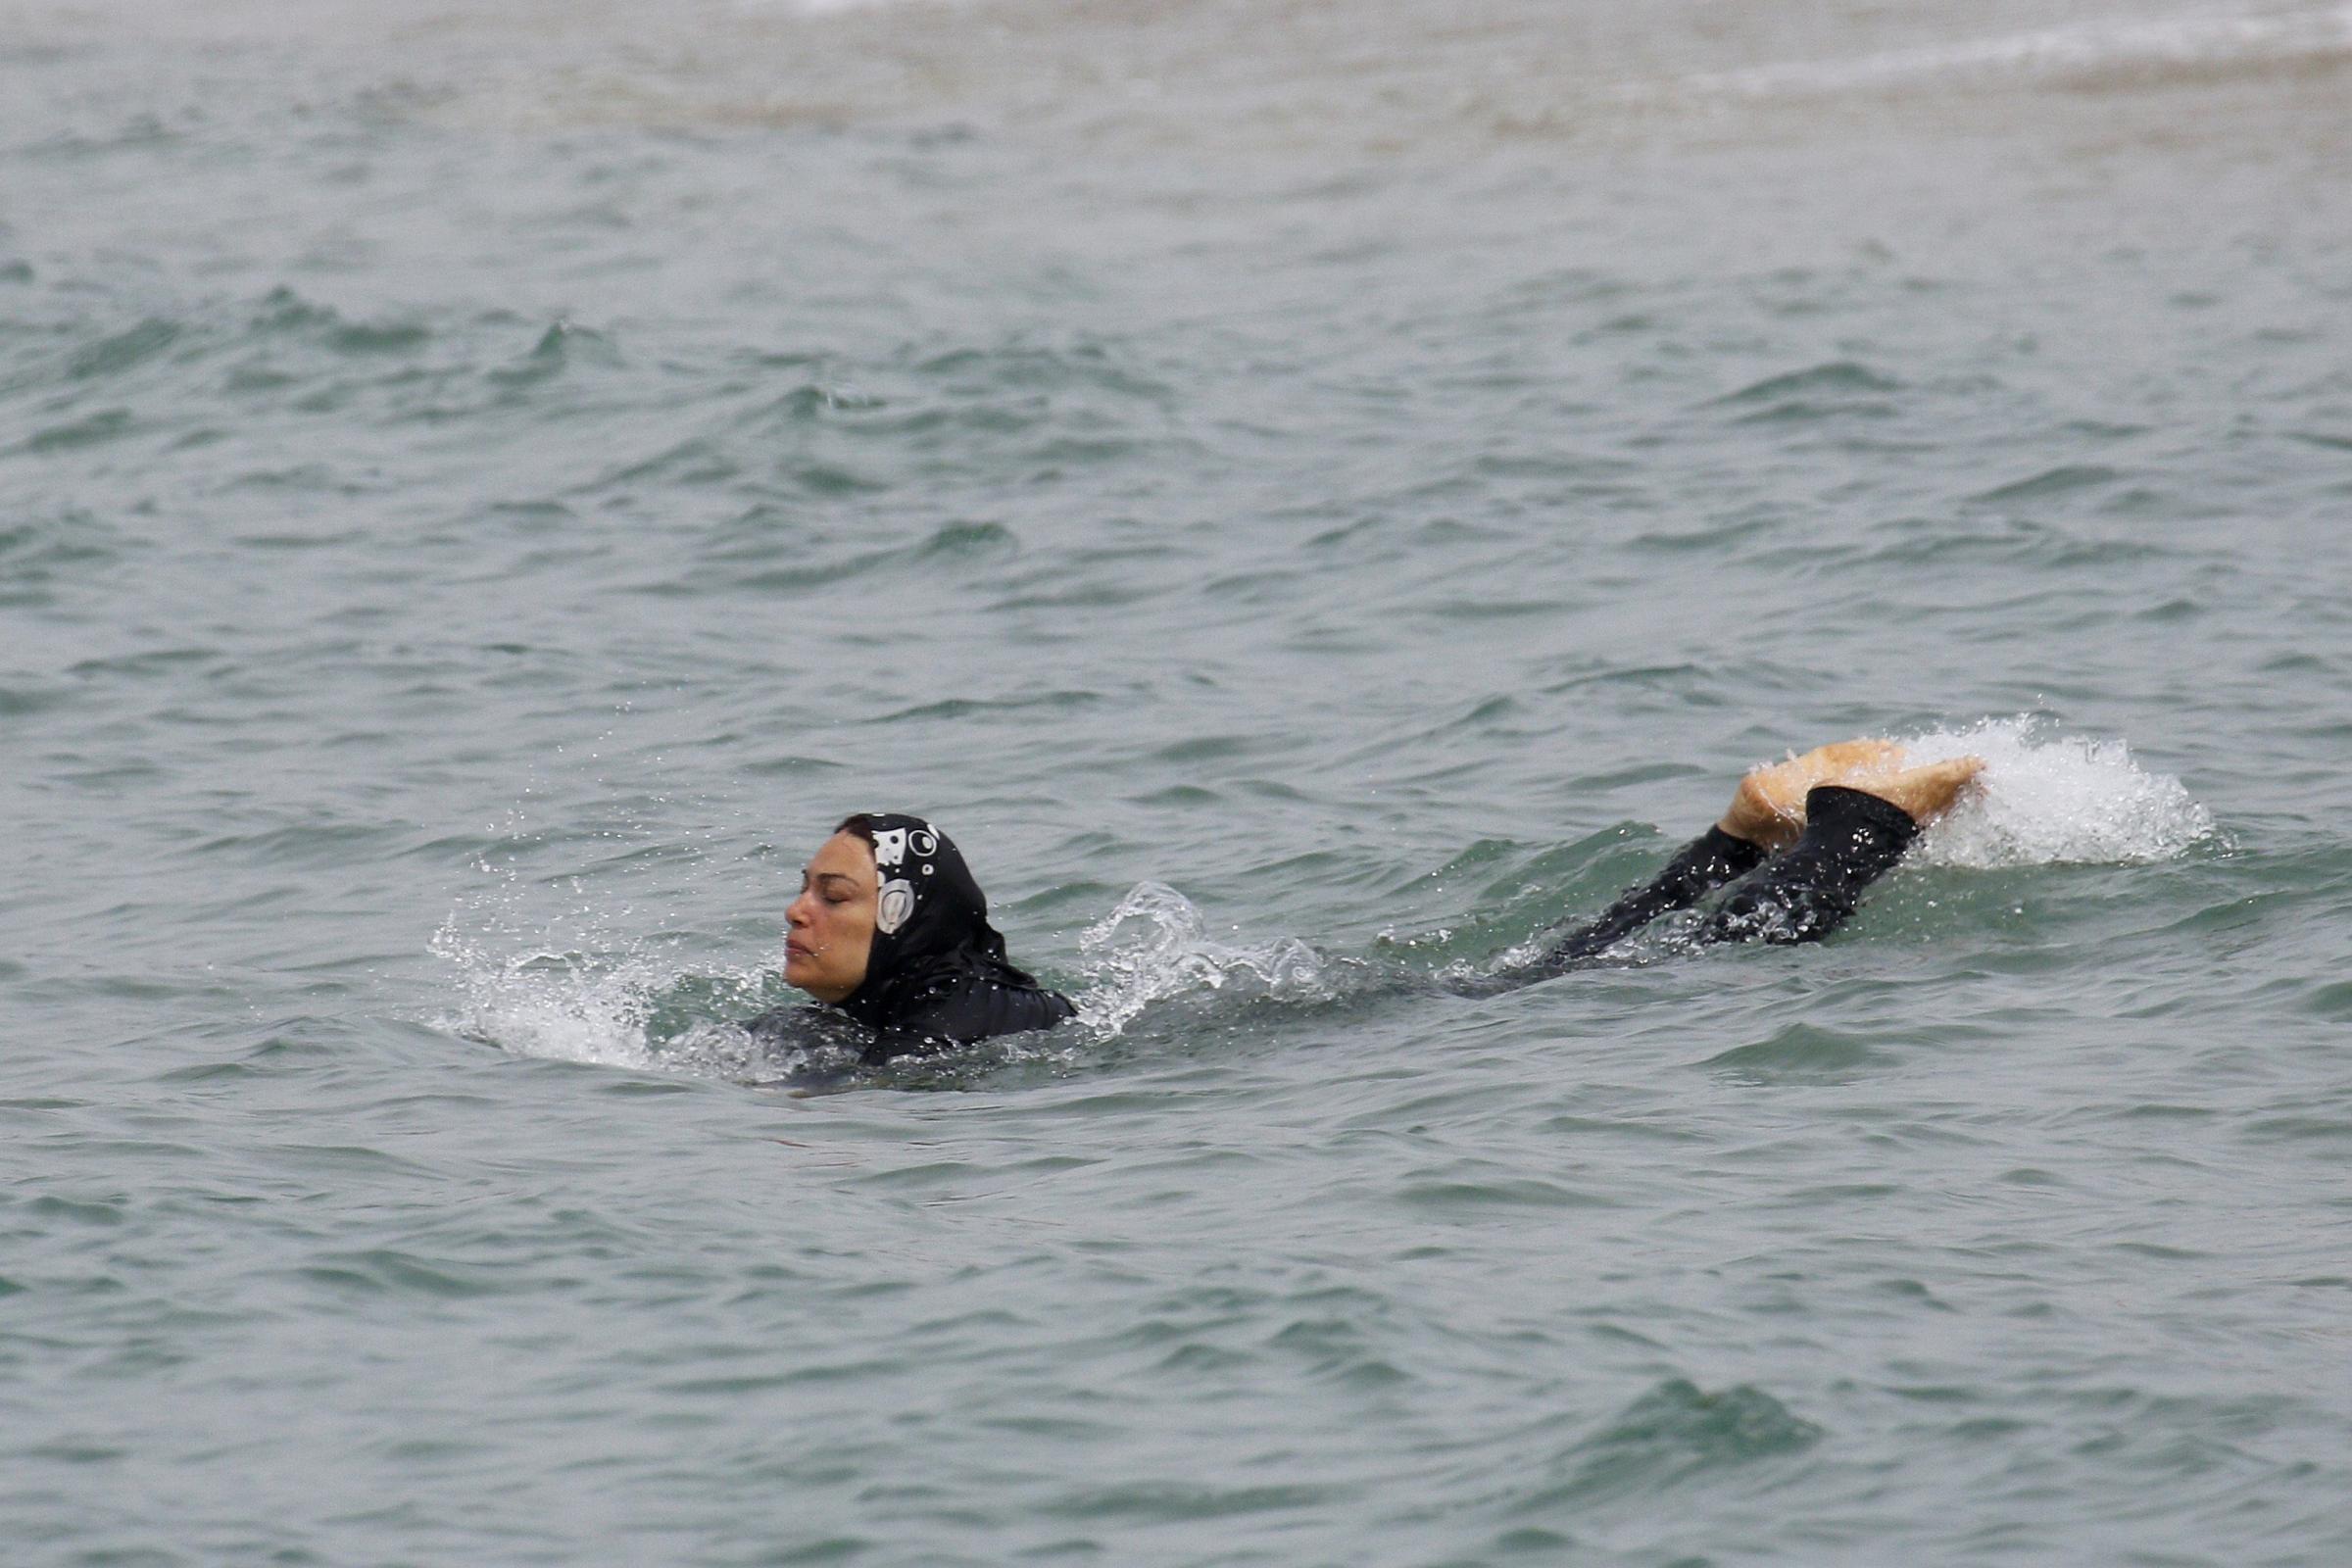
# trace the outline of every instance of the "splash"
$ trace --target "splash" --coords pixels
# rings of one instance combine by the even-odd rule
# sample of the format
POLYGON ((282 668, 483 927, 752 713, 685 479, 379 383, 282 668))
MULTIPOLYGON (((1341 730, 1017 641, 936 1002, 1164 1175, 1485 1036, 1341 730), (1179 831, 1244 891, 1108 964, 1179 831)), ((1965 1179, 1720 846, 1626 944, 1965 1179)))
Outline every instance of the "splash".
POLYGON ((2146 771, 2133 760, 2124 741, 2058 735, 2042 720, 2027 715, 1907 737, 1902 742, 1919 762, 1971 755, 1984 758, 1988 766, 1958 806, 1924 834, 1914 854, 1923 863, 1978 869, 2056 863, 2127 863, 2173 859, 2217 834, 2211 813, 2173 776, 2146 771))
POLYGON ((1161 883, 1147 882, 1137 885, 1106 917, 1080 935, 1082 961, 1090 983, 1077 999, 1080 1020, 1102 1035, 1116 1035, 1148 1006, 1166 999, 1205 991, 1243 994, 1284 1001, 1327 1001, 1337 994, 1329 963, 1306 943, 1291 937, 1256 946, 1229 946, 1208 939, 1200 912, 1184 895, 1161 883))
POLYGON ((717 1019, 755 1014, 763 1005, 764 975, 756 969, 716 973, 693 969, 642 945, 613 952, 557 951, 535 944, 501 956, 488 941, 464 935, 454 917, 435 933, 429 950, 458 968, 458 1005, 433 1021, 435 1026, 519 1055, 634 1069, 739 1078, 772 1067, 747 1032, 717 1019))
MULTIPOLYGON (((430 1025, 518 1055, 694 1076, 757 1077, 773 1064, 737 1023, 775 1004, 780 984, 757 956, 739 951, 717 956, 691 933, 713 901, 710 873, 730 870, 736 857, 721 858, 741 813, 689 796, 688 805, 713 814, 710 825, 681 834, 667 824, 677 803, 668 794, 622 791, 599 772, 589 804, 556 810, 546 804, 578 788, 567 772, 598 763, 617 733, 609 729, 567 755, 563 745, 543 764, 561 776, 551 785, 534 765, 516 803, 481 826, 486 838, 470 860, 471 878, 426 946, 454 970, 454 983, 430 1025)), ((737 854, 757 863, 769 854, 764 844, 737 854)))

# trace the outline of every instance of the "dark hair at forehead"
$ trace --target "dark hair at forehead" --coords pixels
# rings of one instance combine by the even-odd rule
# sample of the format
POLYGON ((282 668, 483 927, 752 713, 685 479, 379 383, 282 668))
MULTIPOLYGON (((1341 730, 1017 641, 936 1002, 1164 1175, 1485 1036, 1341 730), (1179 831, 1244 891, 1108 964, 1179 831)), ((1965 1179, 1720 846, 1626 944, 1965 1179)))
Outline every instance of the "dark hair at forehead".
POLYGON ((834 834, 847 833, 864 842, 871 848, 875 841, 875 818, 872 813, 857 812, 843 819, 833 830, 834 834))

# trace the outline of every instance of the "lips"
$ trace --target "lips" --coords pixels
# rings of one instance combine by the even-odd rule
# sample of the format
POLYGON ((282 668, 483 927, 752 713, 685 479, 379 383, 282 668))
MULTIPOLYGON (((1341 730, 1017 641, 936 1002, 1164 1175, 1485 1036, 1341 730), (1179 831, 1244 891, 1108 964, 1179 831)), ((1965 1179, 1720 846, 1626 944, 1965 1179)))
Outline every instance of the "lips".
POLYGON ((814 956, 814 951, 797 940, 789 940, 786 946, 786 954, 788 961, 794 958, 807 958, 814 956))

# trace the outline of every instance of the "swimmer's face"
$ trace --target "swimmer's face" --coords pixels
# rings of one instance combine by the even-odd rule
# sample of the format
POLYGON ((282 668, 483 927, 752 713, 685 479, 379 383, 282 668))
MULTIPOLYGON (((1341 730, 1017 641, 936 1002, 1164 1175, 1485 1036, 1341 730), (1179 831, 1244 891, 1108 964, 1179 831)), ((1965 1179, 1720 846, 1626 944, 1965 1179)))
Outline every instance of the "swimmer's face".
POLYGON ((784 979, 821 1001, 836 1004, 853 994, 865 979, 875 927, 878 877, 871 847, 861 839, 843 832, 828 839, 807 865, 801 892, 787 909, 788 934, 784 979))

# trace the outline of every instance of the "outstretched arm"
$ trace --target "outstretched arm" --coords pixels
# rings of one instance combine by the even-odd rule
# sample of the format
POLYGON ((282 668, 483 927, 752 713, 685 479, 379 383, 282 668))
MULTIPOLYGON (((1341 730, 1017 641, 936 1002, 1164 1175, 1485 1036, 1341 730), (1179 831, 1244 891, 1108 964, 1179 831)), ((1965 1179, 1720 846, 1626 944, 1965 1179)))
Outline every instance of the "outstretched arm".
POLYGON ((1773 849, 1789 850, 1734 894, 1699 932, 1701 941, 1806 941, 1825 936, 1854 910, 1864 888, 1900 858, 1924 823, 1944 811, 1984 763, 1973 757, 1905 769, 1900 748, 1884 741, 1853 741, 1827 747, 1746 774, 1726 816, 1702 838, 1686 847, 1654 881, 1626 894, 1594 920, 1574 928, 1555 941, 1541 962, 1515 977, 1519 983, 1540 979, 1595 956, 1661 914, 1685 908, 1763 863, 1773 849))
POLYGON ((1691 906, 1719 887, 1737 879, 1763 862, 1769 851, 1761 844, 1736 836, 1719 824, 1682 850, 1655 880, 1625 893, 1595 919, 1571 929, 1553 942, 1537 968, 1548 974, 1599 954, 1660 915, 1691 906))
POLYGON ((1805 822, 1804 804, 1809 790, 1826 781, 1898 765, 1902 752, 1893 742, 1875 739, 1860 739, 1824 746, 1777 763, 1755 767, 1744 775, 1727 811, 1715 827, 1681 851, 1656 879, 1622 896, 1596 918, 1556 938, 1537 970, 1549 974, 1602 952, 1660 915, 1689 907, 1762 863, 1768 855, 1795 842, 1805 822))

